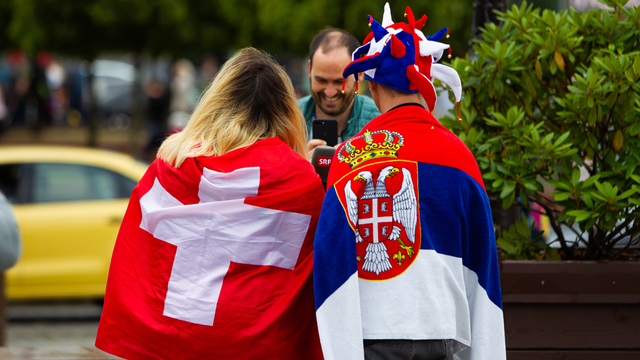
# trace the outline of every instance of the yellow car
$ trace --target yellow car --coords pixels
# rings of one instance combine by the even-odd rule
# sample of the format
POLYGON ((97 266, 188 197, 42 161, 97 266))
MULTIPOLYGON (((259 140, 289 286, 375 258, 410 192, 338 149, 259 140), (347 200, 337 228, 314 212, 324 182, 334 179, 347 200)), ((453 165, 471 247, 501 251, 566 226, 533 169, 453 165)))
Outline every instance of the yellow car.
POLYGON ((95 298, 103 297, 111 257, 117 233, 133 189, 146 170, 148 165, 129 156, 105 150, 51 146, 0 146, 0 189, 11 202, 22 237, 23 253, 17 264, 6 272, 6 294, 10 300, 32 299, 95 298))

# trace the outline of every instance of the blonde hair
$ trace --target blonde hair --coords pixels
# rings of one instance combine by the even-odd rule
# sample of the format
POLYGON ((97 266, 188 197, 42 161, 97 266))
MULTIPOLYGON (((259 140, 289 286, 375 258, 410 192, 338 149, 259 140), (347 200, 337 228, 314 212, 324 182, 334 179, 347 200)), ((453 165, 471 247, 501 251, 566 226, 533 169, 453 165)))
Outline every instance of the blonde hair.
POLYGON ((253 48, 246 48, 236 52, 222 67, 200 100, 184 129, 166 139, 158 151, 158 157, 178 168, 188 157, 221 155, 252 144, 258 140, 276 136, 300 155, 306 158, 307 131, 303 116, 295 98, 293 86, 283 67, 276 63, 270 55, 253 48))

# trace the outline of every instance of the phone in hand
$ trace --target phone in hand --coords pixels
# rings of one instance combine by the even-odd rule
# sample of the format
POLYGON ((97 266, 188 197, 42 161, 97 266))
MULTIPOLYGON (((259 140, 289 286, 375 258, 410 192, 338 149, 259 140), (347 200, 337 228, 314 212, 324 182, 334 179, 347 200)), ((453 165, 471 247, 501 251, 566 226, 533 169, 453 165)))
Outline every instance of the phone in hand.
POLYGON ((338 144, 338 125, 337 120, 333 119, 314 119, 312 123, 312 138, 324 140, 328 146, 332 147, 338 144))

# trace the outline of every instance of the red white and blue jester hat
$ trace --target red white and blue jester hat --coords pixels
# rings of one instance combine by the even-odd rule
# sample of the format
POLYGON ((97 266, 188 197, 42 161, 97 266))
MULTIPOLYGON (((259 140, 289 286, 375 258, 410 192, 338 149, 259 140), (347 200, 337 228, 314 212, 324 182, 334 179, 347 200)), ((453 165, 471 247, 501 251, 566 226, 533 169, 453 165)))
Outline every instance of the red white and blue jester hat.
POLYGON ((435 78, 446 84, 452 89, 457 103, 460 101, 462 89, 461 81, 456 71, 449 66, 437 63, 442 57, 445 50, 449 49, 449 58, 451 51, 450 45, 438 42, 446 32, 448 38, 448 29, 444 28, 432 36, 426 37, 421 30, 427 19, 426 14, 416 21, 411 9, 407 6, 405 15, 409 23, 393 23, 389 6, 387 2, 384 7, 384 12, 382 26, 369 15, 368 20, 372 31, 365 39, 362 46, 355 50, 352 56, 352 61, 343 71, 344 79, 353 74, 357 79, 358 73, 365 72, 366 79, 396 90, 401 92, 410 93, 420 92, 431 112, 435 108, 437 96, 431 79, 435 78))

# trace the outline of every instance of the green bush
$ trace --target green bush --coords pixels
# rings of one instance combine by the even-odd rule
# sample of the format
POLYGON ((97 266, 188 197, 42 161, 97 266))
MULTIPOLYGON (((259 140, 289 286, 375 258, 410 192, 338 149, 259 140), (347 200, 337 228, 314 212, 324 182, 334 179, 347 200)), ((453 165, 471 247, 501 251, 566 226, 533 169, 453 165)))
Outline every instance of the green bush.
MULTIPOLYGON (((505 209, 518 202, 525 208, 548 216, 563 258, 593 260, 630 255, 629 246, 639 243, 640 220, 640 8, 625 9, 626 0, 604 0, 613 10, 592 10, 586 13, 578 13, 572 9, 562 12, 535 9, 525 3, 499 15, 502 25, 488 24, 483 31, 483 39, 475 42, 471 58, 455 59, 451 64, 459 73, 464 86, 464 98, 461 104, 462 122, 444 118, 444 123, 466 143, 475 156, 483 173, 487 190, 501 200, 505 209), (577 240, 572 242, 563 235, 562 228, 573 230, 577 240), (587 170, 591 177, 581 178, 580 167, 587 170)), ((525 256, 525 248, 534 249, 527 258, 539 258, 549 247, 533 244, 537 239, 529 233, 512 229, 501 233, 499 242, 514 245, 503 250, 512 258, 525 256), (513 252, 519 243, 519 254, 513 252)))

